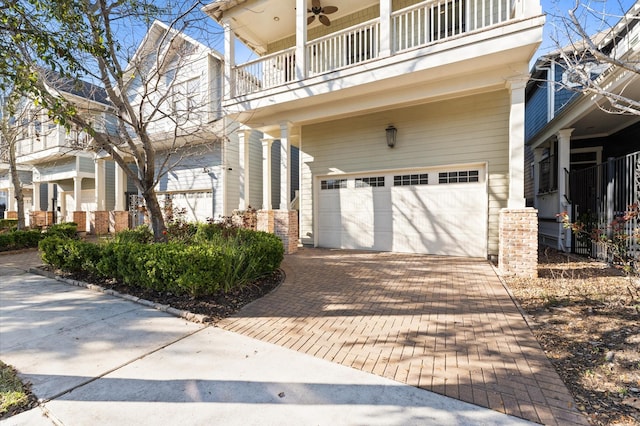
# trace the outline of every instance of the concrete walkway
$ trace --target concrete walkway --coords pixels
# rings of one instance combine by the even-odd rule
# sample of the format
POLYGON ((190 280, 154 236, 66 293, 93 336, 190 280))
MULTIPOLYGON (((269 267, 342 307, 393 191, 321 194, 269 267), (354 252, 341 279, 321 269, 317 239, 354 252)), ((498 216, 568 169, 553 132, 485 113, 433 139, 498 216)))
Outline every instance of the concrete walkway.
POLYGON ((14 256, 0 255, 0 359, 17 368, 22 376, 33 384, 33 390, 42 402, 38 408, 2 421, 2 425, 155 425, 162 424, 209 425, 427 425, 508 425, 527 424, 523 420, 305 354, 218 328, 202 326, 135 303, 24 272, 38 262, 37 254, 27 252, 14 256))
POLYGON ((236 315, 221 322, 220 327, 336 363, 536 422, 551 425, 587 425, 586 419, 575 407, 574 400, 540 347, 522 316, 490 265, 479 259, 317 249, 304 249, 285 258, 286 281, 279 289, 242 310, 236 315))

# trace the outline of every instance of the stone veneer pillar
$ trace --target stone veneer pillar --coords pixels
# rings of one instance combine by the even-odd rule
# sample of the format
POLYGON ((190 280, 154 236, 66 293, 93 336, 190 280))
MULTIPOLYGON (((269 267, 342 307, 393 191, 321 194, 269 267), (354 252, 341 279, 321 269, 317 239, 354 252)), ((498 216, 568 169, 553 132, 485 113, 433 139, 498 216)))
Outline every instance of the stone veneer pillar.
POLYGON ((502 275, 536 278, 538 261, 538 223, 537 210, 532 208, 513 209, 505 208, 500 211, 499 228, 499 253, 498 266, 502 275))

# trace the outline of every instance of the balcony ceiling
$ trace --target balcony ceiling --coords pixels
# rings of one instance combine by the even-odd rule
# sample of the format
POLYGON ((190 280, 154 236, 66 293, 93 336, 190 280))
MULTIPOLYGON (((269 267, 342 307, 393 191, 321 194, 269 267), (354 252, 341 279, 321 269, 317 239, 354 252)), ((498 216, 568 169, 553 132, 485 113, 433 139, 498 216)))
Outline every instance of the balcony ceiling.
MULTIPOLYGON (((203 11, 220 23, 225 20, 229 22, 236 36, 256 52, 262 55, 266 50, 267 44, 295 34, 295 16, 296 12, 295 1, 291 0, 286 1, 280 0, 219 0, 204 7, 203 11)), ((322 6, 338 6, 338 11, 327 16, 333 21, 378 3, 377 1, 367 0, 320 0, 322 6)), ((324 25, 316 18, 309 28, 324 25)), ((312 0, 306 0, 307 8, 311 8, 312 0)))

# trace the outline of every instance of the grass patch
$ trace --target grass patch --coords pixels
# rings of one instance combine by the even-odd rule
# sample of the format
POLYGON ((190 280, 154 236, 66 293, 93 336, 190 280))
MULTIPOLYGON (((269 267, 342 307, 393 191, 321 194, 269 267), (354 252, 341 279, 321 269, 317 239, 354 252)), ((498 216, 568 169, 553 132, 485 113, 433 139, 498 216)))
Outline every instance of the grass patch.
POLYGON ((0 419, 5 418, 29 409, 33 407, 36 403, 35 397, 31 393, 28 385, 23 384, 16 372, 14 368, 0 361, 0 419))

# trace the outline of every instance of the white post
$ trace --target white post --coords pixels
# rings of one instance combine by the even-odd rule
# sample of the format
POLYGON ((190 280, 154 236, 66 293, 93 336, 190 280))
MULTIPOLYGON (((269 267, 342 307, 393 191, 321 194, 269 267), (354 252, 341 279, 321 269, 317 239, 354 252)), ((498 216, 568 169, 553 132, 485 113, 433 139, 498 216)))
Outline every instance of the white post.
POLYGON ((125 195, 125 183, 126 177, 123 169, 119 165, 118 163, 115 163, 115 202, 114 211, 124 211, 126 206, 125 195))
POLYGON ((509 193, 507 207, 513 209, 525 208, 526 203, 524 196, 524 128, 525 106, 525 89, 527 78, 514 78, 507 81, 507 85, 510 95, 509 136, 509 193))
MULTIPOLYGON (((558 152, 558 168, 557 172, 558 194, 558 213, 566 211, 571 215, 570 206, 568 200, 570 194, 567 193, 567 183, 565 170, 570 170, 570 155, 571 135, 574 129, 561 129, 557 134, 558 152)), ((558 233, 559 250, 569 251, 571 247, 571 231, 560 225, 558 233)), ((573 219, 570 215, 572 221, 573 219)))
POLYGON ((280 204, 279 209, 285 211, 289 210, 291 187, 291 175, 290 171, 291 167, 290 144, 290 128, 288 123, 283 123, 280 127, 281 136, 280 137, 280 204))
POLYGON ((307 60, 306 56, 307 32, 307 0, 296 0, 296 51, 295 55, 296 75, 297 80, 304 80, 307 75, 307 60))
POLYGON ((543 148, 539 147, 534 149, 534 177, 533 175, 534 183, 534 207, 539 210, 539 203, 538 196, 540 189, 540 163, 544 150, 543 148))
POLYGON ((272 175, 271 173, 272 169, 271 162, 272 164, 271 147, 274 139, 262 139, 263 163, 263 201, 262 210, 272 210, 272 204, 271 200, 272 196, 271 192, 272 184, 272 175))
POLYGON ((39 211, 41 208, 40 196, 41 184, 40 182, 33 182, 33 206, 32 210, 35 211, 39 211))
POLYGON ((236 92, 235 87, 234 69, 235 65, 235 36, 228 21, 224 20, 222 24, 224 32, 224 70, 225 82, 227 86, 226 94, 224 90, 223 91, 224 97, 234 97, 236 92))
POLYGON ((380 0, 380 32, 379 36, 380 42, 380 51, 379 53, 380 57, 386 57, 391 55, 392 49, 392 39, 391 34, 392 24, 391 17, 392 7, 391 0, 380 0))
POLYGON ((7 191, 7 211, 16 211, 17 209, 17 203, 15 197, 15 191, 13 187, 12 181, 7 191))
POLYGON ((249 169, 250 168, 249 161, 249 148, 248 144, 250 131, 245 130, 239 130, 238 133, 239 165, 239 210, 245 210, 249 204, 249 169))
POLYGON ((81 186, 82 178, 80 177, 75 177, 73 178, 74 184, 74 211, 80 211, 82 210, 81 203, 81 186))
POLYGON ((95 187, 96 209, 98 211, 102 211, 106 210, 106 184, 105 159, 95 159, 95 187))

